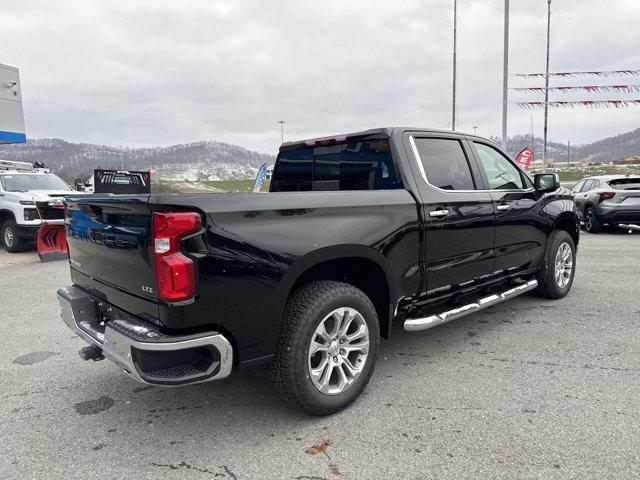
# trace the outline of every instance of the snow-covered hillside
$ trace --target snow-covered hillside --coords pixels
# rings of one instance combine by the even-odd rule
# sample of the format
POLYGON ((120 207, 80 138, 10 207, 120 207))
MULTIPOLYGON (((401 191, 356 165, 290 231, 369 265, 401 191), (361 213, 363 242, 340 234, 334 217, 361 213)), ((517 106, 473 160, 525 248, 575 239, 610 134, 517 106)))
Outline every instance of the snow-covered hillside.
POLYGON ((272 164, 275 160, 274 156, 256 152, 235 145, 212 141, 203 141, 164 147, 138 148, 116 147, 83 143, 72 143, 59 139, 33 139, 24 144, 0 146, 0 159, 24 161, 31 163, 39 161, 66 178, 87 178, 95 168, 120 168, 121 162, 127 170, 146 170, 151 168, 159 176, 168 176, 188 181, 232 179, 239 178, 253 178, 262 163, 272 164))

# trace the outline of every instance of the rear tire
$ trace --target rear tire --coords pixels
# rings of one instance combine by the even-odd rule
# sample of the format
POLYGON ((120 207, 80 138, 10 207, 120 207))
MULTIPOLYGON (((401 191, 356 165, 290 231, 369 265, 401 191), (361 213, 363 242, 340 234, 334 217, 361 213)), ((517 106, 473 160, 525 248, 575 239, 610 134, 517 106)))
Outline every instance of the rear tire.
POLYGON ((18 236, 17 229, 17 223, 13 220, 6 220, 2 226, 1 233, 2 243, 4 244, 6 251, 12 253, 16 253, 21 251, 25 248, 25 243, 23 239, 18 236))
POLYGON ((544 264, 537 277, 538 285, 536 292, 540 297, 551 299, 558 299, 567 295, 571 288, 575 276, 576 260, 576 252, 575 245, 572 238, 568 232, 563 230, 556 230, 551 233, 549 241, 549 247, 545 255, 544 264))
POLYGON ((602 230, 602 226, 597 217, 595 210, 592 206, 587 206, 584 213, 585 223, 585 227, 586 231, 593 234, 598 233, 602 230))
POLYGON ((272 378, 280 395, 290 405, 314 415, 328 415, 343 409, 355 401, 366 386, 374 370, 380 334, 376 311, 368 297, 360 290, 351 285, 334 281, 317 281, 303 286, 290 296, 285 308, 280 335, 272 368, 272 378))

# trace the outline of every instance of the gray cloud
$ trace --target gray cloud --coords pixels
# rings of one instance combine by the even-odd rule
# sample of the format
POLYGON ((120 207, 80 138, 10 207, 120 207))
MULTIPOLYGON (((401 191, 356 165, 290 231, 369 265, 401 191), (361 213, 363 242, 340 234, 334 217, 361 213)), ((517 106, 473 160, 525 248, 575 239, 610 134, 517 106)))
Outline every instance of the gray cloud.
MULTIPOLYGON (((154 1, 100 2, 4 0, 0 62, 20 67, 28 137, 56 136, 71 140, 121 145, 158 145, 205 139, 228 141, 272 153, 280 141, 278 119, 286 119, 286 137, 297 138, 396 124, 446 128, 450 120, 451 86, 452 1, 439 0, 387 1, 154 1)), ((553 0, 552 70, 582 70, 640 68, 640 3, 636 0, 553 0)), ((459 128, 489 136, 500 133, 502 65, 502 0, 459 0, 459 128)), ((550 137, 558 141, 584 142, 639 127, 640 111, 637 107, 624 110, 551 110, 550 137)), ((543 71, 544 67, 546 0, 512 0, 511 72, 543 71)), ((529 133, 531 112, 510 107, 510 133, 529 133)), ((537 135, 542 133, 542 113, 532 113, 537 135)), ((513 79, 513 86, 535 86, 537 81, 513 79)), ((587 83, 610 81, 585 79, 587 83)))

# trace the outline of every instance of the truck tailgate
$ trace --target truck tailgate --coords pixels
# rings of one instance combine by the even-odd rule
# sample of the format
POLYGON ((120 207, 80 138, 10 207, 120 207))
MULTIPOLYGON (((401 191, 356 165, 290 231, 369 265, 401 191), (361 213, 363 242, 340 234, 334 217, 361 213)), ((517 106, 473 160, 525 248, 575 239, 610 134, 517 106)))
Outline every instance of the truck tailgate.
POLYGON ((65 221, 71 268, 76 270, 98 281, 135 295, 153 299, 155 288, 154 262, 151 247, 151 214, 148 204, 148 195, 86 195, 68 198, 65 221))

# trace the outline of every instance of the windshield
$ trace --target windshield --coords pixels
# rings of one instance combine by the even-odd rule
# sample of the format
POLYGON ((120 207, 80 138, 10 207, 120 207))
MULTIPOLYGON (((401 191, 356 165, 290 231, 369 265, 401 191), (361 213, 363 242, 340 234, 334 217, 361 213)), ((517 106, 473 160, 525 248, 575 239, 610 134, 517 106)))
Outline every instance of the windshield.
POLYGON ((18 192, 32 190, 72 190, 65 182, 55 175, 49 174, 4 174, 0 176, 0 183, 5 191, 12 192, 18 192))

